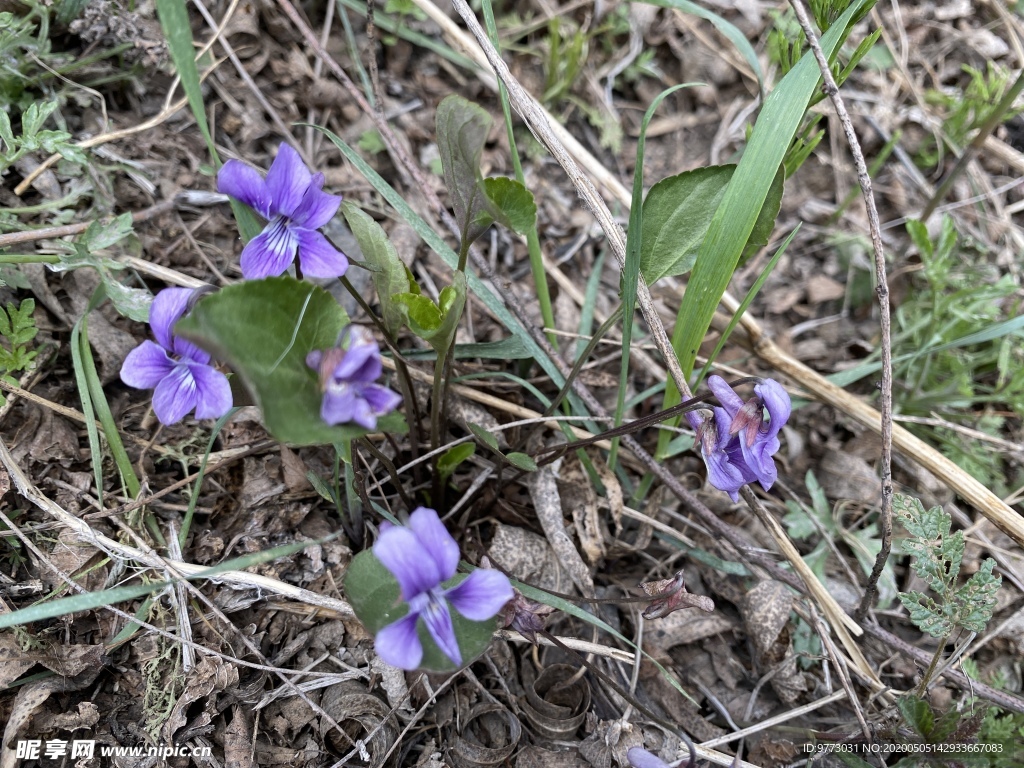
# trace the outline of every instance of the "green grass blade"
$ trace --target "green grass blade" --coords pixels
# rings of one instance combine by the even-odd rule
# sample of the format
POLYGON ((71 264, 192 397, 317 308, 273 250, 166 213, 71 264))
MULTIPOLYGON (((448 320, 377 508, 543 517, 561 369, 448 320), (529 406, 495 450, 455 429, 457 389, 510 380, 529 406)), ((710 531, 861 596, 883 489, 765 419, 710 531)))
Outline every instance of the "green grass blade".
MULTIPOLYGON (((621 426, 628 382, 630 350, 640 275, 643 198, 643 171, 646 131, 657 108, 663 100, 677 90, 698 85, 697 83, 683 83, 664 89, 650 104, 642 120, 637 145, 627 237, 625 262, 622 275, 622 293, 623 315, 620 378, 613 427, 621 426)), ((612 441, 608 462, 609 468, 614 472, 620 440, 617 436, 612 441)))
POLYGON ((237 412, 238 408, 232 408, 216 422, 212 431, 197 473, 196 481, 190 496, 188 507, 178 536, 179 546, 183 548, 186 542, 204 478, 209 457, 216 439, 225 425, 237 412))
POLYGON ((81 349, 82 334, 83 326, 87 327, 87 311, 77 323, 73 326, 71 336, 71 348, 73 368, 76 386, 82 406, 90 449, 90 455, 92 460, 97 499, 102 507, 103 501, 102 451, 90 391, 83 367, 81 349))
MULTIPOLYGON (((545 327, 555 329, 555 323, 552 304, 537 230, 536 221, 526 234, 530 264, 536 288, 538 302, 545 327)), ((512 121, 512 112, 506 87, 500 79, 498 81, 499 93, 516 180, 525 187, 525 179, 515 139, 512 121)), ((483 0, 482 7, 487 31, 496 50, 500 51, 500 42, 490 0, 483 0)), ((557 346, 557 339, 553 332, 548 332, 548 338, 552 346, 557 346)))
POLYGON ((141 486, 125 449, 103 390, 96 368, 88 338, 87 327, 83 321, 82 333, 80 338, 81 348, 81 362, 84 375, 94 409, 103 428, 105 438, 128 494, 132 498, 136 498, 141 490, 141 486))
MULTIPOLYGON (((152 583, 118 587, 97 592, 88 592, 52 601, 43 602, 12 612, 0 614, 0 629, 48 619, 94 609, 130 600, 157 592, 171 585, 172 581, 157 581, 152 583)), ((185 579, 191 581, 213 577, 220 573, 246 568, 293 554, 317 543, 323 543, 337 537, 337 533, 315 542, 306 541, 296 542, 232 559, 194 574, 186 575, 185 579)))
POLYGON ((207 123, 198 70, 195 63, 195 49, 185 0, 156 0, 157 12, 168 44, 168 48, 198 127, 208 147, 210 153, 216 165, 220 167, 220 160, 207 123))
POLYGON ((763 91, 763 75, 756 52, 744 34, 734 25, 719 15, 702 7, 696 3, 685 0, 645 0, 643 1, 663 8, 674 9, 699 17, 712 23, 737 49, 752 70, 759 84, 759 88, 763 91))
POLYGON ((722 334, 715 348, 697 378, 693 386, 694 392, 698 389, 743 315, 759 292, 782 256, 802 226, 800 222, 786 238, 766 265, 745 296, 724 332, 722 334))
MULTIPOLYGON (((767 98, 736 171, 714 216, 697 258, 676 319, 672 342, 684 372, 689 375, 714 313, 726 289, 785 155, 802 121, 809 101, 818 86, 820 75, 813 53, 807 52, 767 98)), ((820 40, 825 56, 829 58, 842 42, 849 19, 869 0, 855 0, 839 19, 820 40)), ((679 403, 679 393, 670 381, 663 408, 679 403)))

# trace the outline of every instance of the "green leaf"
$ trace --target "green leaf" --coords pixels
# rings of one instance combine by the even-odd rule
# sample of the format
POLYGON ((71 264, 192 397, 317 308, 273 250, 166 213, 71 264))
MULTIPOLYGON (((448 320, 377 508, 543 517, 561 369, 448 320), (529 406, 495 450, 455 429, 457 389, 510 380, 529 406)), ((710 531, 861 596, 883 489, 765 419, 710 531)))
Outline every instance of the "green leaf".
MULTIPOLYGON (((641 259, 641 272, 649 285, 664 277, 684 274, 692 268, 709 229, 712 219, 722 200, 736 169, 735 165, 702 167, 663 179, 652 187, 643 204, 641 259)), ((776 175, 746 243, 746 248, 763 246, 770 238, 781 203, 784 185, 781 169, 776 175)))
MULTIPOLYGON (((359 619, 370 633, 375 635, 384 627, 408 614, 408 605, 400 600, 400 588, 398 582, 386 567, 368 550, 360 553, 353 559, 344 577, 345 594, 359 619)), ((497 626, 496 620, 470 621, 451 608, 450 614, 464 665, 472 662, 486 650, 497 626)), ((441 672, 450 672, 460 668, 444 655, 430 636, 422 619, 417 621, 417 632, 424 651, 420 669, 441 672)), ((458 574, 441 586, 451 588, 467 578, 467 574, 458 574)))
MULTIPOLYGON (((806 53, 766 99, 739 164, 720 204, 716 210, 701 247, 679 310, 672 341, 684 373, 689 374, 715 311, 731 278, 763 208, 787 150, 804 117, 808 102, 818 86, 820 74, 814 56, 806 53)), ((841 19, 821 40, 821 47, 826 56, 832 55, 844 39, 846 24, 867 0, 853 0, 841 19)), ((670 382, 666 396, 667 406, 678 402, 678 393, 670 382)))
MULTIPOLYGON (((201 299, 192 312, 175 326, 175 332, 195 343, 229 365, 239 375, 262 410, 266 428, 277 440, 294 445, 333 444, 365 435, 368 430, 348 425, 329 426, 319 418, 322 396, 317 374, 305 364, 308 352, 335 347, 341 331, 348 323, 347 315, 334 298, 321 288, 287 276, 238 283, 201 299)), ((405 431, 404 421, 396 412, 378 419, 378 430, 388 432, 405 431)))
POLYGON ((518 468, 529 472, 537 471, 538 466, 535 460, 527 454, 519 452, 512 452, 504 456, 509 462, 518 468))
POLYGON ((905 721, 922 737, 927 738, 934 726, 934 713, 927 702, 913 695, 905 695, 897 699, 898 708, 905 721))
POLYGON ((455 446, 444 453, 438 461, 438 467, 443 483, 455 472, 459 465, 470 457, 475 453, 475 444, 471 442, 466 442, 455 446))
POLYGON ((666 8, 676 9, 709 21, 734 45, 751 68, 758 82, 759 87, 763 88, 763 76, 757 54, 753 47, 741 30, 721 16, 704 8, 696 3, 688 0, 644 0, 650 4, 666 8))
POLYGON ((467 424, 468 428, 474 435, 479 440, 493 451, 500 454, 501 453, 497 439, 493 434, 477 424, 467 424))
POLYGON ((498 220, 510 229, 520 234, 525 234, 535 226, 537 209, 532 193, 522 184, 516 180, 505 177, 483 179, 483 188, 492 208, 497 210, 502 215, 498 220))
POLYGON ((992 616, 997 604, 997 593, 1001 585, 1001 576, 992 574, 995 563, 994 559, 986 558, 979 569, 956 593, 955 598, 957 605, 956 623, 973 632, 981 633, 992 616))
POLYGON ((467 285, 465 273, 456 271, 453 276, 453 284, 443 289, 439 296, 439 304, 435 304, 428 297, 413 293, 398 294, 392 297, 405 314, 406 323, 415 334, 429 343, 440 356, 446 352, 454 337, 459 319, 466 301, 467 285))
POLYGON ((219 157, 207 121, 198 71, 196 67, 192 33, 185 0, 156 0, 156 10, 168 44, 168 49, 170 53, 193 115, 215 163, 220 166, 219 157))
POLYGON ((480 169, 480 158, 491 124, 491 117, 479 106, 458 95, 454 94, 445 98, 436 109, 436 127, 438 147, 442 163, 445 181, 460 230, 464 248, 484 231, 490 222, 482 226, 476 221, 481 212, 488 213, 491 207, 482 187, 480 169))
POLYGON ((404 324, 405 314, 392 297, 396 294, 409 293, 411 286, 407 268, 399 257, 395 248, 380 225, 350 201, 344 201, 341 209, 350 228, 359 245, 375 286, 385 329, 393 338, 404 324))

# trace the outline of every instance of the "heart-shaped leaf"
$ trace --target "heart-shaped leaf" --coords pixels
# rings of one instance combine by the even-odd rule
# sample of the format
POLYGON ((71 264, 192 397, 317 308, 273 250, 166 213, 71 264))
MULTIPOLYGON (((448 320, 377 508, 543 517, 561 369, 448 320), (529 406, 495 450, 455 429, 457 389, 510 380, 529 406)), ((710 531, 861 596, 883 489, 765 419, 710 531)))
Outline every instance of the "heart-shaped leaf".
POLYGON ((454 94, 445 98, 439 105, 436 112, 436 125, 438 148, 442 163, 444 178, 465 248, 491 224, 489 220, 482 224, 476 221, 481 212, 489 213, 490 205, 481 183, 480 158, 492 120, 488 113, 477 105, 460 96, 454 94))
MULTIPOLYGON (((263 280, 250 280, 227 287, 198 301, 194 309, 175 326, 174 332, 192 341, 232 368, 240 377, 262 410, 266 428, 277 440, 294 445, 333 444, 365 435, 367 430, 354 426, 326 424, 320 417, 322 395, 317 374, 306 365, 306 356, 310 351, 327 349, 336 345, 340 332, 349 323, 346 313, 332 296, 321 288, 287 275, 263 280)), ((378 431, 404 432, 406 427, 401 415, 395 413, 379 418, 378 431)))
POLYGON ((492 209, 492 213, 497 213, 496 219, 505 226, 520 234, 525 234, 536 225, 537 207, 532 193, 522 184, 516 180, 505 177, 494 177, 483 180, 483 187, 492 209))
MULTIPOLYGON (((700 168, 663 179, 652 187, 643 203, 642 233, 640 269, 649 286, 663 277, 684 274, 692 268, 716 211, 735 170, 735 164, 700 168)), ((780 207, 784 184, 781 170, 777 174, 747 242, 747 247, 764 245, 770 236, 780 207)))
MULTIPOLYGON (((344 577, 345 593, 357 616, 369 632, 374 635, 381 629, 406 615, 409 606, 400 600, 400 588, 392 573, 369 551, 363 551, 353 559, 344 577)), ((464 664, 470 663, 487 649, 497 625, 496 620, 470 621, 449 606, 454 630, 464 664)), ((424 651, 420 668, 432 671, 449 672, 459 668, 440 650, 429 634, 423 621, 417 621, 417 633, 424 651)), ((442 584, 444 588, 454 587, 466 578, 468 574, 458 574, 442 584)))

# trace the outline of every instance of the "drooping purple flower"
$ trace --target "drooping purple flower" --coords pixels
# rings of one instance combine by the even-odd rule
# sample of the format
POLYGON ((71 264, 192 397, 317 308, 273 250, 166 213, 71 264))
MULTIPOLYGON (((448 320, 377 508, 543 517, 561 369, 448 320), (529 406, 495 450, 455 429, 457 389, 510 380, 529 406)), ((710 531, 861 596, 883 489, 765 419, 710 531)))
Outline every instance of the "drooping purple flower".
POLYGON ((321 418, 330 425, 354 423, 366 429, 375 429, 378 417, 393 411, 401 401, 401 396, 376 382, 383 370, 379 347, 371 335, 359 326, 347 326, 349 341, 347 348, 336 347, 324 351, 314 350, 307 355, 306 362, 309 367, 319 372, 323 398, 321 408, 321 418))
POLYGON ((348 259, 317 230, 329 222, 338 211, 342 198, 322 191, 324 177, 322 173, 312 174, 292 147, 283 142, 264 180, 256 170, 237 160, 230 160, 218 171, 218 190, 251 207, 269 221, 263 230, 247 244, 241 254, 241 269, 246 280, 281 275, 294 262, 297 251, 302 275, 320 278, 340 277, 348 268, 348 259))
POLYGON ((498 571, 478 568, 456 587, 442 588, 441 584, 454 576, 459 560, 459 546, 445 528, 436 511, 419 506, 411 515, 408 526, 398 526, 382 523, 380 536, 373 548, 373 553, 400 584, 401 599, 409 605, 408 614, 383 628, 376 635, 375 648, 381 659, 395 667, 408 670, 415 669, 422 661, 423 649, 416 629, 421 619, 431 637, 444 654, 456 665, 462 665, 462 657, 452 623, 451 608, 467 619, 480 622, 494 617, 514 595, 508 577, 498 571))
POLYGON ((710 376, 707 384, 722 405, 713 409, 713 420, 693 412, 687 413, 687 419, 696 432, 711 484, 728 494, 736 502, 740 487, 756 480, 768 491, 778 476, 772 455, 781 447, 778 435, 791 413, 790 398, 781 385, 770 379, 761 380, 754 388, 755 396, 746 402, 719 376, 710 376), (769 421, 765 425, 764 414, 767 408, 769 421))
POLYGON ((194 409, 196 418, 220 418, 232 407, 232 397, 227 377, 210 365, 210 355, 190 342, 172 333, 173 326, 185 313, 193 291, 183 288, 166 288, 155 297, 150 308, 150 325, 157 343, 147 340, 128 354, 121 369, 121 378, 127 385, 142 389, 154 389, 153 409, 161 423, 168 425, 176 423, 194 409))

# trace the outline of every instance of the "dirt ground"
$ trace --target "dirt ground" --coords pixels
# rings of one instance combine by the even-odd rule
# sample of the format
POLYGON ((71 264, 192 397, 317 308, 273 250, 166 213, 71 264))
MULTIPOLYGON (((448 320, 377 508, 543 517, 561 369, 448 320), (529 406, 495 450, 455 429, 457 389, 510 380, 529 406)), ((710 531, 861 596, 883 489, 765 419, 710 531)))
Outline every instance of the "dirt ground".
MULTIPOLYGON (((95 271, 24 263, 0 291, 0 303, 35 298, 37 363, 0 408, 0 436, 8 454, 0 471, 0 614, 77 592, 61 574, 89 592, 143 583, 296 542, 311 542, 294 554, 156 593, 0 630, 0 720, 5 726, 0 768, 18 765, 621 767, 635 745, 674 760, 681 741, 648 713, 685 732, 723 766, 736 756, 760 768, 802 764, 811 731, 882 741, 909 733, 890 696, 876 694, 836 635, 824 634, 816 604, 777 581, 736 566, 748 559, 658 484, 637 511, 609 472, 599 496, 575 456, 558 465, 556 514, 600 603, 589 608, 619 636, 559 609, 546 626, 580 653, 503 631, 485 655, 454 675, 403 673, 379 661, 341 586, 350 559, 366 545, 351 533, 322 542, 343 527, 337 510, 308 475, 332 481, 335 457, 331 448, 289 448, 269 439, 254 408, 241 409, 214 439, 188 539, 179 551, 161 546, 153 530, 173 540, 192 499, 192 483, 210 441, 209 422, 160 426, 145 394, 119 381, 121 363, 148 331, 106 302, 88 315, 88 338, 110 410, 142 485, 139 504, 118 484, 115 460, 104 453, 101 500, 72 363, 72 333, 101 280, 95 271), (15 758, 15 744, 25 740, 95 740, 98 746, 209 748, 209 756, 15 758), (687 609, 653 621, 639 619, 636 585, 679 572, 689 591, 715 600, 713 613, 687 609)), ((480 103, 496 119, 482 158, 484 176, 513 174, 499 100, 488 79, 459 62, 464 51, 411 1, 388 2, 370 39, 364 14, 318 2, 296 5, 294 20, 276 0, 198 1, 190 7, 194 39, 213 46, 200 61, 206 117, 221 154, 267 169, 286 130, 330 191, 357 203, 382 224, 427 293, 450 282, 450 271, 321 133, 301 124, 317 124, 342 137, 453 245, 424 189, 417 188, 326 59, 343 69, 359 92, 375 78, 380 107, 433 193, 447 199, 439 168, 433 110, 452 92, 480 103), (455 53, 447 57, 389 31, 392 24, 455 53), (305 26, 325 41, 322 57, 302 34, 305 26)), ((125 49, 74 74, 93 88, 61 87, 61 120, 75 141, 96 137, 85 174, 54 165, 17 190, 47 152, 32 153, 0 183, 1 233, 90 222, 115 214, 138 213, 133 234, 110 250, 123 284, 156 292, 166 284, 223 286, 240 279, 238 232, 228 204, 215 193, 215 173, 194 118, 182 99, 153 4, 98 0, 49 32, 53 49, 76 59, 121 45, 125 49)), ((663 87, 692 80, 708 84, 667 97, 647 133, 646 180, 738 159, 760 102, 751 67, 712 23, 648 4, 532 1, 495 6, 511 71, 620 183, 630 186, 642 113, 663 87), (574 71, 573 34, 586 43, 574 71)), ((881 25, 883 53, 864 62, 842 90, 874 176, 894 312, 924 293, 922 260, 901 222, 921 211, 956 160, 949 152, 926 167, 950 108, 930 95, 966 88, 964 65, 1019 70, 1024 62, 1020 16, 999 1, 880 2, 852 40, 881 25)), ((850 370, 879 347, 879 324, 864 206, 842 128, 827 100, 817 105, 825 138, 787 186, 772 241, 738 271, 729 292, 744 297, 785 236, 802 226, 749 310, 783 352, 824 376, 850 370)), ((880 438, 849 415, 792 387, 797 407, 783 435, 779 483, 762 499, 778 520, 816 508, 815 529, 795 544, 803 555, 823 545, 823 585, 852 614, 866 582, 859 546, 878 539, 880 438), (825 503, 814 508, 809 472, 825 503)), ((950 638, 948 651, 968 643, 978 685, 974 689, 955 665, 927 693, 936 712, 958 707, 977 727, 994 695, 1007 712, 1023 713, 1024 563, 1020 545, 910 454, 895 452, 896 490, 945 507, 968 536, 964 576, 993 556, 1003 580, 994 617, 983 634, 950 638)), ((618 301, 619 273, 602 232, 560 167, 517 121, 526 182, 535 196, 561 355, 569 362, 618 301), (585 296, 597 268, 597 294, 585 296)), ((479 450, 449 481, 450 529, 473 564, 486 557, 525 583, 579 598, 579 575, 552 548, 530 476, 500 468, 479 450)), ((997 128, 945 199, 980 283, 1015 282, 993 310, 992 323, 1019 313, 1024 124, 1016 117, 997 128)), ((1020 515, 1023 403, 991 399, 944 411, 942 400, 902 410, 920 421, 902 424, 969 470, 996 472, 998 493, 1020 515), (977 432, 994 415, 999 427, 977 432)), ((558 388, 529 361, 478 359, 457 362, 456 375, 481 374, 453 392, 451 436, 540 414, 545 408, 520 379, 551 398, 558 388)), ((888 691, 912 691, 936 648, 890 593, 853 642, 888 691)), ((707 485, 700 456, 684 450, 666 464, 751 550, 785 564, 775 538, 748 510, 707 485)), ((494 228, 477 243, 499 283, 542 325, 524 239, 494 228)), ((766 49, 784 2, 709 0, 757 49, 770 86, 779 77, 766 49)), ((592 354, 580 378, 606 408, 614 411, 621 354, 615 335, 592 354)), ((638 326, 640 356, 629 383, 629 398, 665 380, 646 327, 638 326)), ((736 375, 785 377, 740 342, 726 344, 717 364, 736 375)), ((471 298, 459 342, 496 342, 507 333, 481 303, 471 298)), ((404 506, 383 462, 366 452, 361 469, 388 505, 404 506)), ((663 320, 671 329, 686 279, 669 277, 651 290, 663 320)), ((848 393, 877 406, 877 373, 847 386, 848 393)), ((891 569, 894 588, 920 588, 898 550, 891 569)), ((395 467, 411 461, 401 439, 375 441, 395 467)), ((7 252, 52 255, 61 232, 7 252)), ((351 256, 357 247, 338 217, 326 231, 351 256)), ((1018 368, 1024 348, 1019 332, 1007 336, 1007 359, 1018 368)), ((428 484, 410 471, 400 476, 405 490, 422 498, 428 484)), ((634 418, 659 409, 660 392, 633 409, 634 418)), ((628 206, 601 188, 623 227, 628 206)), ((644 468, 625 454, 623 471, 638 483, 644 468)), ((529 437, 524 427, 505 433, 511 445, 529 437)), ((653 450, 656 428, 635 435, 653 450)), ((443 2, 436 7, 459 28, 458 16, 443 2)), ((369 279, 354 272, 351 279, 370 295, 369 279)))

